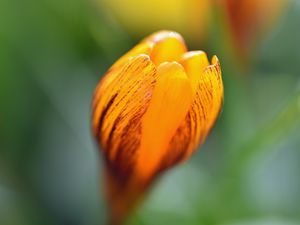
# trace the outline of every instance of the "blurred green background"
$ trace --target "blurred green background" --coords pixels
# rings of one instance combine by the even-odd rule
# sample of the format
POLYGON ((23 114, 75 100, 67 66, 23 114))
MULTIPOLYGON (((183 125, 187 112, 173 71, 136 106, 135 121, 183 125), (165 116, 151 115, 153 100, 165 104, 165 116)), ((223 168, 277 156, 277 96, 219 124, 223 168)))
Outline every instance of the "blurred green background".
MULTIPOLYGON (((90 108, 93 91, 99 79, 110 65, 148 33, 161 29, 174 29, 182 33, 191 49, 199 48, 207 52, 209 56, 216 54, 220 58, 225 88, 225 101, 222 114, 207 141, 188 162, 175 168, 160 179, 141 208, 132 216, 129 225, 166 225, 293 225, 300 224, 300 28, 300 1, 289 0, 270 28, 254 42, 245 58, 235 52, 229 39, 230 29, 224 17, 226 9, 221 5, 210 8, 210 19, 200 17, 207 9, 198 14, 189 13, 189 7, 184 8, 191 1, 155 1, 145 14, 138 8, 144 5, 125 5, 123 1, 51 0, 0 0, 0 225, 83 225, 106 224, 106 211, 102 193, 102 164, 100 155, 91 134, 90 121, 90 108), (156 4, 164 4, 163 12, 156 4), (198 26, 201 31, 193 33, 198 26)), ((273 8, 271 2, 267 10, 273 8)), ((200 0, 198 7, 203 7, 200 0)))

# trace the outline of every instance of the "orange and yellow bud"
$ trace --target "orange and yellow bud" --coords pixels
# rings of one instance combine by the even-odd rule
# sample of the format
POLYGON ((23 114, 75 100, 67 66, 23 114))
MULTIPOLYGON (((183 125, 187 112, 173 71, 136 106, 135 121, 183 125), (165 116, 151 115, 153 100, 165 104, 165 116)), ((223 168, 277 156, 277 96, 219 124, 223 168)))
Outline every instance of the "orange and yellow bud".
POLYGON ((161 31, 148 37, 118 60, 109 70, 99 83, 95 91, 93 102, 92 126, 94 134, 100 145, 106 161, 107 193, 108 200, 114 224, 119 224, 142 197, 145 192, 161 172, 189 158, 194 151, 205 139, 220 113, 223 99, 223 86, 220 65, 215 55, 210 64, 205 53, 201 51, 194 51, 188 52, 183 39, 178 33, 167 31, 161 31))

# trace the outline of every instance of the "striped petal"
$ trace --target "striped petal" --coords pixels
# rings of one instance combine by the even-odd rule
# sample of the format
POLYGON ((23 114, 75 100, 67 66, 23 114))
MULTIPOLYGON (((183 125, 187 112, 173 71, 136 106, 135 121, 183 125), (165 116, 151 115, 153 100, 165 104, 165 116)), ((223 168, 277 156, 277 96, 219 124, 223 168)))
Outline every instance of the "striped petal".
POLYGON ((134 57, 138 55, 143 54, 150 55, 151 52, 153 47, 153 43, 147 42, 142 42, 140 43, 130 50, 114 63, 113 66, 109 69, 111 70, 123 65, 126 63, 129 58, 134 57))
POLYGON ((133 173, 137 158, 137 151, 140 145, 142 125, 141 120, 149 105, 155 83, 156 69, 154 65, 150 60, 149 56, 143 55, 139 55, 132 58, 120 68, 111 72, 115 79, 112 79, 110 74, 107 79, 111 79, 102 81, 97 89, 102 91, 99 98, 94 97, 93 106, 94 106, 93 115, 93 131, 104 153, 106 165, 106 179, 107 191, 106 195, 108 202, 112 220, 117 224, 123 220, 141 196, 145 187, 143 183, 136 182, 132 175, 133 173))
POLYGON ((152 95, 152 91, 154 86, 156 70, 154 66, 147 55, 140 55, 133 58, 119 70, 115 70, 115 78, 109 81, 105 80, 101 83, 99 89, 103 86, 105 87, 101 94, 101 98, 94 98, 93 125, 93 130, 103 149, 106 153, 106 157, 112 162, 119 160, 118 165, 121 163, 129 163, 130 159, 122 160, 118 159, 125 154, 131 155, 133 150, 128 150, 127 147, 131 144, 131 148, 134 149, 133 143, 128 143, 129 142, 135 142, 139 140, 140 119, 146 110, 152 95), (130 137, 125 139, 124 137, 130 137))
POLYGON ((192 104, 189 110, 189 112, 181 126, 182 127, 189 127, 191 135, 189 139, 189 147, 186 149, 185 156, 181 159, 188 158, 199 145, 203 143, 208 134, 216 120, 221 110, 223 102, 223 85, 219 60, 214 56, 212 60, 212 65, 206 67, 201 71, 199 71, 199 74, 196 87, 194 94, 194 99, 192 104))

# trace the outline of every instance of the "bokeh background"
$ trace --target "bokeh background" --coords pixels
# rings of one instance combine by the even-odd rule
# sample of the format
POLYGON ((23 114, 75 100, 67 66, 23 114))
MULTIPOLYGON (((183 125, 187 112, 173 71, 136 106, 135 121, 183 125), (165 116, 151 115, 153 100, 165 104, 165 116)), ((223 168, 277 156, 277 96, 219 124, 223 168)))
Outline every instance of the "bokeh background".
POLYGON ((101 156, 91 135, 90 120, 90 108, 93 91, 99 79, 111 64, 146 35, 161 29, 170 29, 180 32, 185 38, 190 49, 203 49, 210 56, 217 54, 221 62, 225 89, 225 101, 222 114, 206 142, 190 161, 177 167, 163 176, 149 194, 146 201, 130 219, 127 225, 183 225, 300 225, 300 19, 300 1, 296 0, 152 0, 25 0, 0 0, 0 225, 87 225, 106 224, 106 210, 102 192, 102 165, 101 156))

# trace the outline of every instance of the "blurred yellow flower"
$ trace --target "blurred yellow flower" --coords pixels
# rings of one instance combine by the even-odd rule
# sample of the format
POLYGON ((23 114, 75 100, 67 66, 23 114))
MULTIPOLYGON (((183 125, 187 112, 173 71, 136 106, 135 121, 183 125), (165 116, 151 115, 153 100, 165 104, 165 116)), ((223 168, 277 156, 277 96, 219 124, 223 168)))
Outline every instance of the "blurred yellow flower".
POLYGON ((118 60, 101 80, 96 88, 93 100, 93 113, 92 118, 93 132, 101 147, 105 157, 107 168, 107 196, 114 224, 118 224, 138 202, 145 191, 159 174, 169 168, 189 158, 198 145, 202 143, 214 124, 222 106, 223 96, 223 86, 219 61, 216 56, 213 57, 211 66, 205 53, 201 51, 192 51, 188 52, 183 39, 178 33, 163 30, 148 37, 118 60))
MULTIPOLYGON (((222 22, 227 21, 229 26, 231 36, 234 49, 243 60, 250 55, 251 51, 257 42, 276 20, 282 12, 288 0, 174 0, 170 1, 154 0, 95 0, 103 10, 112 15, 122 27, 130 34, 137 37, 140 37, 152 32, 163 29, 175 30, 184 35, 188 42, 195 46, 202 46, 209 43, 208 40, 213 40, 211 35, 215 35, 213 28, 217 22, 215 15, 216 10, 219 6, 224 14, 220 17, 222 22)), ((228 40, 222 36, 217 39, 223 39, 228 40)), ((220 24, 225 26, 226 22, 220 24)))
POLYGON ((197 45, 201 44, 207 33, 209 26, 209 22, 211 14, 211 7, 210 0, 174 0, 170 1, 154 0, 101 0, 101 7, 107 8, 109 12, 113 14, 120 24, 130 33, 139 36, 143 36, 146 34, 151 33, 163 29, 176 30, 185 36, 187 40, 197 45))

